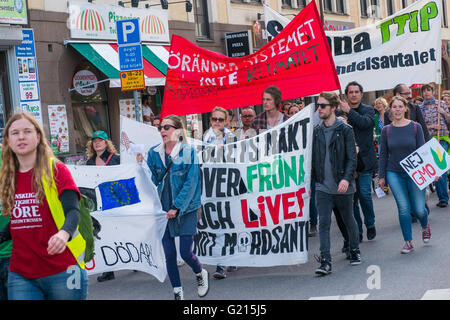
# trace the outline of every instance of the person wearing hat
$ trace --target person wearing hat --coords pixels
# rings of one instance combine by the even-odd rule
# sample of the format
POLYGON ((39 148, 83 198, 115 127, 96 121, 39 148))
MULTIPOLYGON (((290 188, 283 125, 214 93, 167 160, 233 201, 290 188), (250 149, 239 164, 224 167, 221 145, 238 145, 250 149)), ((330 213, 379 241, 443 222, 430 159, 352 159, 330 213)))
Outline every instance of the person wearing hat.
MULTIPOLYGON (((119 165, 120 163, 120 157, 111 141, 110 141, 106 132, 102 131, 96 131, 88 142, 86 146, 86 154, 88 159, 86 165, 102 166, 119 165)), ((102 282, 115 279, 114 272, 105 272, 97 278, 97 282, 102 282)))
POLYGON ((110 141, 106 132, 102 131, 96 131, 88 142, 86 146, 86 154, 88 159, 85 165, 120 165, 120 157, 111 141, 110 141))

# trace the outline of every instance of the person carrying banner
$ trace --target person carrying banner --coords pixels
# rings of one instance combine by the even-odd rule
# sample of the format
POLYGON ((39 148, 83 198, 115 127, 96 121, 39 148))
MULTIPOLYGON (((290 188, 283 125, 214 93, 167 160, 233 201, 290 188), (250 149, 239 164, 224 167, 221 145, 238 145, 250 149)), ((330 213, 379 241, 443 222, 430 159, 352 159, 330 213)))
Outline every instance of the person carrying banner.
POLYGON ((282 96, 281 92, 279 88, 275 86, 268 86, 264 91, 262 97, 262 101, 264 112, 256 116, 251 125, 251 129, 252 128, 259 134, 280 124, 289 119, 289 117, 287 114, 280 111, 281 107, 282 96))
POLYGON ((359 148, 359 154, 362 161, 360 171, 357 170, 358 175, 357 179, 358 191, 355 195, 354 204, 354 215, 359 227, 360 241, 362 241, 363 235, 363 231, 358 202, 358 199, 364 216, 364 223, 367 229, 367 239, 371 240, 376 237, 375 218, 372 197, 372 179, 377 167, 377 159, 374 146, 374 138, 373 134, 374 128, 374 111, 373 107, 361 103, 363 95, 363 89, 361 85, 355 81, 346 84, 345 93, 347 101, 341 101, 340 108, 347 117, 349 125, 353 127, 356 143, 359 148))
MULTIPOLYGON (((184 300, 184 295, 177 264, 177 254, 175 242, 175 236, 180 238, 180 256, 192 269, 196 276, 198 287, 198 295, 203 298, 208 293, 209 287, 208 271, 203 268, 197 257, 192 251, 194 236, 197 232, 198 210, 201 206, 201 186, 200 167, 196 152, 192 146, 188 145, 182 122, 178 116, 168 115, 163 119, 159 128, 163 142, 151 148, 148 153, 147 164, 152 174, 151 180, 157 187, 163 210, 167 212, 167 226, 162 241, 163 248, 166 259, 166 266, 169 278, 174 291, 175 300, 184 300)), ((139 152, 136 157, 137 162, 142 162, 145 158, 139 152)))
MULTIPOLYGON (((102 131, 96 131, 86 145, 86 155, 88 159, 86 165, 100 166, 115 165, 120 165, 120 157, 111 141, 110 141, 106 132, 102 131)), ((101 276, 97 277, 97 282, 102 282, 115 279, 114 271, 108 271, 110 272, 104 272, 101 276)))
POLYGON ((431 232, 428 220, 428 211, 425 206, 425 201, 426 189, 420 190, 414 182, 401 166, 400 162, 409 155, 420 147, 425 143, 422 127, 418 123, 408 119, 410 110, 406 99, 400 96, 394 96, 390 103, 390 115, 392 123, 384 127, 381 133, 379 174, 379 180, 378 184, 382 189, 388 182, 397 205, 400 225, 405 243, 400 252, 404 254, 411 252, 414 248, 412 241, 412 227, 410 215, 410 211, 412 210, 422 226, 422 238, 424 243, 429 243, 431 236, 431 232))
POLYGON ((78 231, 80 216, 79 202, 81 195, 67 167, 54 156, 43 131, 36 120, 28 113, 15 113, 6 124, 2 156, 3 164, 0 175, 0 192, 3 215, 11 218, 10 222, 0 233, 1 242, 12 238, 12 252, 10 261, 8 281, 8 300, 60 300, 85 300, 88 293, 88 279, 84 264, 85 241, 78 231), (74 275, 78 280, 73 283, 74 275))
POLYGON ((331 271, 330 236, 331 215, 333 207, 336 206, 347 229, 350 248, 350 265, 357 265, 361 263, 361 256, 359 247, 358 228, 353 213, 353 195, 355 191, 356 161, 356 149, 354 136, 352 128, 336 117, 335 112, 339 105, 340 100, 336 93, 328 92, 322 92, 319 96, 317 103, 320 118, 324 121, 315 127, 313 132, 312 165, 312 178, 316 183, 316 204, 319 216, 320 258, 316 258, 320 264, 319 268, 314 272, 319 275, 328 275, 331 271))
POLYGON ((242 140, 255 136, 256 134, 255 130, 251 129, 250 127, 252 122, 256 116, 256 114, 255 110, 251 107, 243 107, 245 108, 241 108, 241 117, 243 126, 235 131, 234 133, 236 136, 238 140, 242 140))
MULTIPOLYGON (((232 143, 237 141, 237 137, 227 128, 225 127, 229 114, 226 109, 219 107, 215 107, 211 113, 210 122, 211 127, 204 137, 203 142, 220 146, 228 143, 232 143)), ((216 268, 216 272, 212 275, 216 279, 222 279, 226 278, 225 270, 225 266, 218 264, 216 268)), ((236 271, 238 267, 231 266, 226 270, 231 271, 236 271)))
MULTIPOLYGON (((449 110, 442 100, 440 104, 440 108, 438 108, 438 103, 434 96, 434 84, 426 84, 421 87, 421 91, 424 101, 420 106, 424 119, 430 134, 434 138, 438 139, 438 130, 439 132, 439 142, 444 149, 444 150, 448 152, 450 144, 449 131, 447 127, 447 121, 450 121, 450 117, 449 110), (440 121, 438 125, 438 117, 440 117, 440 121)), ((447 189, 447 175, 443 174, 437 182, 435 182, 436 191, 439 199, 439 202, 435 205, 441 208, 444 208, 448 206, 449 197, 447 189)))
MULTIPOLYGON (((400 96, 404 98, 408 101, 408 107, 410 110, 409 115, 409 119, 418 123, 421 125, 424 136, 426 142, 430 140, 429 132, 419 105, 412 102, 412 97, 410 88, 404 84, 397 84, 393 89, 393 96, 400 96)), ((385 121, 384 125, 389 125, 391 122, 389 115, 391 109, 386 109, 384 117, 385 121)))

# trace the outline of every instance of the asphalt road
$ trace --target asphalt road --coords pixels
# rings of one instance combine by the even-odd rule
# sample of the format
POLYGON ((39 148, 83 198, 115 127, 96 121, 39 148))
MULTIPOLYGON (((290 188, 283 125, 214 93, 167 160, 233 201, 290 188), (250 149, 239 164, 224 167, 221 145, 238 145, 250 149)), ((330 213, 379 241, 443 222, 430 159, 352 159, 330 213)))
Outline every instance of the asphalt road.
MULTIPOLYGON (((227 278, 222 280, 210 279, 210 291, 203 300, 307 300, 311 299, 330 300, 381 300, 417 300, 429 298, 450 300, 450 208, 439 208, 435 205, 438 201, 434 192, 427 201, 431 209, 430 222, 432 237, 429 244, 423 245, 421 237, 421 229, 418 223, 413 223, 413 235, 415 251, 407 255, 399 253, 403 245, 403 240, 398 220, 397 209, 392 194, 378 200, 374 195, 377 235, 373 241, 367 241, 364 228, 364 240, 361 244, 362 264, 357 266, 350 266, 341 250, 343 242, 334 219, 331 230, 331 248, 333 273, 324 277, 317 277, 314 272, 318 265, 312 255, 319 253, 319 236, 309 238, 309 261, 305 264, 286 266, 258 268, 241 267, 235 272, 227 273, 227 278)), ((173 292, 168 278, 162 283, 152 276, 141 272, 134 272, 130 270, 115 271, 116 279, 98 284, 96 275, 91 275, 88 300, 173 300, 173 292)), ((184 290, 185 299, 198 300, 195 277, 190 268, 186 265, 179 268, 184 290)), ((216 267, 207 265, 206 269, 212 274, 216 267)))

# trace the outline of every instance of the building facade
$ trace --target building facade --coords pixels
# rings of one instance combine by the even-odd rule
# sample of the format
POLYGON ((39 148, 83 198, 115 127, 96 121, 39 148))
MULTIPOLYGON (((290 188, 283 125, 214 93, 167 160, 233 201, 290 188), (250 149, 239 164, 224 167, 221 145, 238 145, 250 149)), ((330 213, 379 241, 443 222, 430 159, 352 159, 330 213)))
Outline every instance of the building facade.
MULTIPOLYGON (((39 116, 56 154, 71 164, 83 155, 85 144, 95 130, 105 130, 118 147, 120 140, 120 115, 142 120, 142 108, 135 109, 135 99, 141 104, 144 97, 151 96, 151 107, 154 114, 159 114, 164 92, 165 75, 171 34, 177 34, 206 49, 226 54, 225 35, 231 32, 249 31, 251 51, 256 51, 268 41, 264 31, 263 2, 288 18, 293 18, 310 0, 190 0, 189 4, 181 3, 169 4, 167 9, 162 9, 160 0, 140 1, 125 2, 120 6, 117 0, 79 0, 75 1, 57 0, 5 0, 11 6, 18 5, 13 16, 5 14, 6 7, 2 7, 4 1, 0 3, 0 123, 2 129, 8 117, 15 111, 26 108, 39 116), (131 91, 121 91, 117 53, 112 26, 117 19, 139 16, 147 23, 141 31, 146 79, 146 89, 139 91, 137 96, 131 91), (22 30, 31 30, 35 56, 22 57, 15 47, 31 34, 22 30), (32 78, 34 72, 36 79, 32 78)), ((369 24, 384 18, 408 6, 414 0, 324 0, 317 6, 323 8, 324 29, 329 30, 345 30, 369 24)), ((448 26, 448 0, 442 0, 443 8, 442 34, 443 88, 449 89, 450 33, 448 26)), ((201 130, 208 122, 204 115, 197 117, 187 117, 201 130)), ((374 93, 367 98, 369 103, 375 97, 374 93)))

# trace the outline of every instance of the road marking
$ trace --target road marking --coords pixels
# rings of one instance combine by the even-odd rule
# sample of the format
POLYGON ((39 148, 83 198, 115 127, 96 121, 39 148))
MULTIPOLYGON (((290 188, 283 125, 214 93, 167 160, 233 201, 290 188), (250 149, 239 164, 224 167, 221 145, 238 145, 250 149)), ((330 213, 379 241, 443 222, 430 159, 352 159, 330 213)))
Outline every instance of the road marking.
POLYGON ((450 300, 450 289, 437 289, 433 290, 430 290, 426 291, 426 292, 421 299, 422 300, 450 300))
POLYGON ((367 294, 345 295, 332 296, 314 297, 310 297, 309 300, 364 300, 369 296, 368 292, 367 294))

